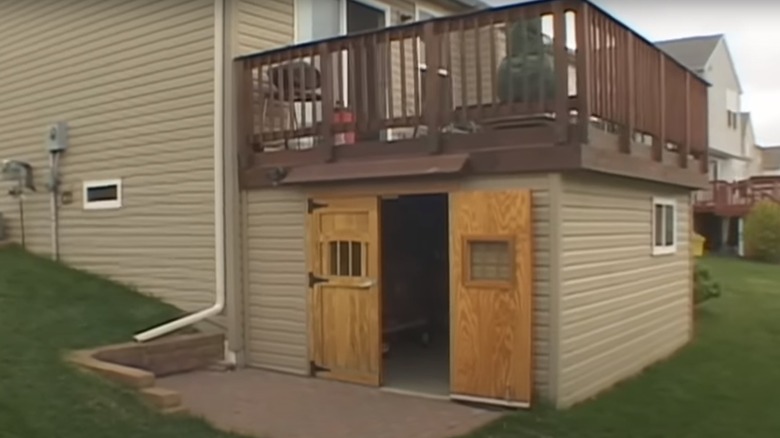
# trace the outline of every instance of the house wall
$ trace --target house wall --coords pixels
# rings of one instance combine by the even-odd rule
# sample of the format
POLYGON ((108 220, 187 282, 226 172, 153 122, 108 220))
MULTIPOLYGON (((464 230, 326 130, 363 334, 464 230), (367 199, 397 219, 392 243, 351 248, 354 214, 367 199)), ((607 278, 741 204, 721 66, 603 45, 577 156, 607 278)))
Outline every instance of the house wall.
POLYGON ((689 243, 690 194, 677 188, 630 179, 590 175, 564 175, 561 202, 561 251, 558 379, 557 402, 562 408, 584 400, 637 373, 647 366, 668 356, 690 340, 692 327, 691 308, 692 256, 689 243), (654 196, 671 197, 677 200, 678 247, 674 255, 652 256, 652 200, 654 196))
MULTIPOLYGON (((442 66, 447 68, 450 74, 452 93, 451 105, 456 108, 464 101, 461 78, 465 77, 467 86, 465 100, 469 104, 476 104, 478 99, 476 69, 480 67, 481 81, 481 98, 483 103, 489 103, 493 97, 494 78, 497 65, 491 65, 490 50, 493 46, 496 51, 496 64, 500 62, 505 51, 503 27, 496 26, 492 33, 487 27, 480 30, 480 47, 476 48, 476 38, 473 32, 468 32, 462 42, 458 33, 454 31, 446 35, 448 41, 443 44, 444 52, 442 66), (461 52, 465 53, 465 66, 468 70, 462 71, 461 52), (461 44, 466 48, 461 50, 461 44)), ((378 74, 378 81, 389 81, 392 92, 386 97, 392 100, 392 105, 388 104, 394 118, 417 115, 415 97, 423 98, 424 78, 418 77, 418 88, 415 87, 415 75, 419 75, 418 64, 426 64, 425 46, 422 39, 406 38, 400 41, 391 42, 389 47, 380 41, 376 49, 389 51, 391 63, 389 67, 383 66, 378 74), (403 50, 404 66, 400 65, 403 50), (415 65, 415 52, 418 58, 415 65), (386 70, 390 70, 389 78, 386 70)), ((314 39, 327 38, 339 34, 340 15, 339 0, 296 0, 296 42, 306 42, 314 39)), ((366 0, 368 5, 389 8, 390 12, 389 21, 392 26, 414 21, 418 9, 444 16, 467 11, 465 7, 446 1, 381 0, 366 0)), ((312 122, 313 109, 308 108, 306 120, 312 122)), ((338 65, 337 57, 334 56, 333 65, 338 65)), ((343 96, 336 96, 336 100, 343 100, 343 96)))
MULTIPOLYGON (((73 202, 60 208, 60 250, 64 262, 131 285, 189 311, 209 305, 214 293, 213 105, 214 75, 214 0, 177 0, 158 2, 143 0, 38 0, 30 2, 0 0, 0 158, 22 159, 33 164, 38 191, 25 199, 25 225, 28 248, 43 255, 51 252, 49 196, 46 190, 48 156, 43 145, 49 124, 56 121, 69 122, 70 145, 62 160, 62 190, 73 194, 73 202), (85 211, 82 207, 82 181, 117 178, 123 181, 123 207, 117 210, 85 211)), ((6 196, 7 183, 1 183, 0 208, 8 220, 13 240, 21 240, 17 203, 6 196)))
POLYGON ((752 148, 751 157, 752 157, 749 166, 749 175, 754 176, 761 175, 764 164, 763 148, 760 147, 754 143, 751 147, 752 148))
POLYGON ((234 48, 236 56, 259 51, 268 50, 293 43, 295 23, 294 14, 295 0, 230 0, 237 3, 235 22, 235 31, 238 35, 237 44, 234 48))
POLYGON ((714 179, 715 174, 712 166, 717 165, 717 176, 718 180, 731 182, 734 181, 742 180, 750 176, 751 160, 727 157, 721 157, 710 155, 710 180, 714 179))
POLYGON ((778 174, 780 171, 780 147, 776 146, 766 147, 761 149, 761 154, 762 158, 761 167, 762 174, 778 174))
MULTIPOLYGON (((737 126, 728 126, 727 109, 740 113, 741 97, 739 81, 726 45, 724 40, 721 40, 716 47, 704 72, 704 76, 712 84, 708 91, 709 109, 708 107, 709 139, 710 147, 720 152, 734 156, 743 156, 742 140, 741 117, 737 115, 737 126)), ((739 161, 733 160, 722 160, 721 173, 739 179, 744 179, 747 169, 739 167, 739 161)))
MULTIPOLYGON (((247 363, 252 366, 302 374, 308 373, 307 283, 306 208, 307 193, 301 189, 279 188, 245 192, 245 245, 244 255, 247 320, 247 363)), ((545 399, 550 399, 551 387, 550 360, 551 278, 553 218, 551 189, 555 191, 557 175, 530 175, 524 176, 486 177, 472 178, 458 183, 450 182, 435 184, 428 179, 425 183, 432 193, 450 190, 483 190, 517 188, 531 188, 533 195, 535 246, 534 320, 535 388, 538 395, 545 399)), ((317 189, 320 194, 342 194, 348 192, 357 194, 400 193, 421 189, 423 182, 408 181, 391 185, 339 185, 317 189)))

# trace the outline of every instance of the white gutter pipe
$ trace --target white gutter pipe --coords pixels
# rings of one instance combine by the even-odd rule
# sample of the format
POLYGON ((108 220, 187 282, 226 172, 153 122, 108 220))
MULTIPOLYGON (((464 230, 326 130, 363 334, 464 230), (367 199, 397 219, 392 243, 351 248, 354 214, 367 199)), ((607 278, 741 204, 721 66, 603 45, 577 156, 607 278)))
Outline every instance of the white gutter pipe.
POLYGON ((216 280, 215 301, 213 305, 205 309, 134 335, 134 341, 139 342, 145 342, 159 337, 219 314, 224 310, 226 302, 226 288, 225 213, 225 185, 223 145, 224 123, 224 89, 225 4, 225 0, 214 0, 215 19, 214 82, 214 178, 215 262, 216 280))

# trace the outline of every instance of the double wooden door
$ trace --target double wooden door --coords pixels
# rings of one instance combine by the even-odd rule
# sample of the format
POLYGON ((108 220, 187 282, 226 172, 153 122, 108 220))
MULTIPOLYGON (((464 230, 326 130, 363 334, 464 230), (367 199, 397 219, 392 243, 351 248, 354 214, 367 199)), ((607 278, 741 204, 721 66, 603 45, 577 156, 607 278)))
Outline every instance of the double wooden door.
MULTIPOLYGON (((532 320, 533 269, 531 192, 526 190, 458 192, 449 195, 450 243, 451 397, 456 399, 516 406, 530 405, 532 384, 532 320)), ((311 200, 309 227, 311 356, 314 372, 323 377, 375 386, 381 385, 382 367, 381 346, 382 336, 381 281, 380 200, 376 197, 311 200)))

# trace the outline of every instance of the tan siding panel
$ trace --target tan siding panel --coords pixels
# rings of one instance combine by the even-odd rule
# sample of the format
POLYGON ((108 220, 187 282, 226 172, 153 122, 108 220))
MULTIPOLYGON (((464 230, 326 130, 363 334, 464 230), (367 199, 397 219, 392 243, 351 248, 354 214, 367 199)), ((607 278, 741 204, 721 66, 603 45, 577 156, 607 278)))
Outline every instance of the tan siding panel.
MULTIPOLYGON (((212 0, 134 1, 104 0, 36 1, 19 8, 18 2, 0 0, 0 70, 4 79, 0 83, 0 157, 27 160, 35 167, 38 193, 29 195, 25 204, 27 240, 32 251, 50 253, 50 212, 45 188, 47 161, 44 142, 47 125, 60 119, 69 123, 69 148, 62 158, 62 190, 73 193, 73 202, 60 208, 60 252, 65 262, 133 286, 189 311, 210 305, 214 295, 213 104, 214 7, 212 0), (82 182, 87 180, 121 178, 123 182, 123 207, 117 210, 91 211, 82 210, 82 182)), ((21 239, 16 204, 2 196, 0 211, 9 216, 12 237, 21 239)))
POLYGON ((235 49, 238 54, 243 54, 272 49, 282 46, 292 44, 294 40, 294 0, 238 0, 237 16, 236 20, 237 24, 236 28, 238 45, 235 49))
POLYGON ((308 360, 307 345, 307 302, 305 229, 306 217, 304 196, 295 190, 259 190, 246 192, 244 252, 246 271, 245 275, 247 311, 247 356, 249 365, 287 371, 294 373, 306 373, 308 360))
POLYGON ((562 250, 559 383, 558 403, 563 407, 581 401, 640 371, 678 348, 688 340, 690 319, 690 259, 688 235, 690 207, 688 193, 682 189, 612 177, 589 175, 564 178, 562 205, 562 250), (654 196, 672 198, 677 200, 678 249, 676 254, 667 256, 652 256, 652 200, 654 196))

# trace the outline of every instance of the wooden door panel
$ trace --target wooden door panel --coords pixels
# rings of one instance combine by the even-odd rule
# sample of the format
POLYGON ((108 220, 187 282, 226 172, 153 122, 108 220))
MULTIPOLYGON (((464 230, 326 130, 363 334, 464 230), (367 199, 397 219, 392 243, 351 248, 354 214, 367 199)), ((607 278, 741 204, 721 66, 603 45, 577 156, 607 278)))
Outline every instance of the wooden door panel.
POLYGON ((530 404, 532 384, 532 327, 533 263, 532 240, 531 193, 527 190, 453 193, 450 197, 451 211, 452 353, 451 388, 453 397, 521 406, 530 404))
POLYGON ((380 328, 381 324, 379 252, 379 199, 372 198, 319 199, 311 204, 317 206, 310 215, 309 232, 310 253, 309 257, 312 283, 310 304, 311 344, 311 357, 319 376, 357 383, 379 385, 381 372, 380 328))

